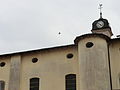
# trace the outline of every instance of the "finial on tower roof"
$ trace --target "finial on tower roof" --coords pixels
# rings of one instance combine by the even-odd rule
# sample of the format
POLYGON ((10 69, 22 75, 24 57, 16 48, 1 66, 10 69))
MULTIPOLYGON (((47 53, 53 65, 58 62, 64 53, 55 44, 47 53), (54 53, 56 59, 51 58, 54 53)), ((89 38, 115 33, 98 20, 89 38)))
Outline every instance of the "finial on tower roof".
POLYGON ((92 33, 103 34, 109 37, 111 37, 113 35, 110 25, 109 27, 109 23, 107 19, 102 18, 102 9, 101 11, 102 7, 102 4, 99 4, 100 14, 100 18, 99 19, 94 21, 92 24, 92 31, 91 29, 92 33))
POLYGON ((103 8, 101 3, 100 5, 99 3, 100 14, 100 18, 102 18, 102 8, 103 8))

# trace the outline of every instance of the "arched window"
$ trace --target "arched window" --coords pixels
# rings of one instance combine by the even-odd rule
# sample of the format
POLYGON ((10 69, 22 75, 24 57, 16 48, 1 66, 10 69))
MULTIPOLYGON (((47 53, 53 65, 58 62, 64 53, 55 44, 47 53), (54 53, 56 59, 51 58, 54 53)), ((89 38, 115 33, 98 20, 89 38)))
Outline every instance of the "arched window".
POLYGON ((39 90, 39 78, 31 78, 30 81, 30 90, 39 90))
POLYGON ((66 82, 66 90, 76 90, 76 74, 69 74, 65 76, 66 82))
POLYGON ((4 81, 0 81, 0 90, 5 90, 5 82, 4 81))

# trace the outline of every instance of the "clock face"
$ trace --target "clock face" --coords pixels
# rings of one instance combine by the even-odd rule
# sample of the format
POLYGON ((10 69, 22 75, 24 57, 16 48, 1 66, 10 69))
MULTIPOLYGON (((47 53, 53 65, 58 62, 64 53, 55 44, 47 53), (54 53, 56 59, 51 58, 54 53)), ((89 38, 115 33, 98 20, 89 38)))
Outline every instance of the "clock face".
POLYGON ((102 21, 98 21, 96 25, 98 29, 99 28, 102 28, 104 26, 104 22, 102 21))

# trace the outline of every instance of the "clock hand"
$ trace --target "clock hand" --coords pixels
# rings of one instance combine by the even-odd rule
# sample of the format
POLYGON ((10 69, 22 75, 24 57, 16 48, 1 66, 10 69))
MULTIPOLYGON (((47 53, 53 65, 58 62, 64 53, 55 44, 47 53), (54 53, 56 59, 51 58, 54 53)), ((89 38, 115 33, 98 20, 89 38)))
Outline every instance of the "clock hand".
POLYGON ((99 23, 98 23, 101 27, 103 25, 99 23))

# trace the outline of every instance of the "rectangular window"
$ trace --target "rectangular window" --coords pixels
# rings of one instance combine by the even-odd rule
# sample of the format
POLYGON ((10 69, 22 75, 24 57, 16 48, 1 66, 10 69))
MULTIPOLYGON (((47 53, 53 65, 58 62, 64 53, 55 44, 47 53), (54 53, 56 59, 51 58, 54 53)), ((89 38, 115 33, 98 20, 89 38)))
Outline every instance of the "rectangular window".
POLYGON ((76 75, 74 74, 70 74, 66 75, 66 90, 76 90, 76 75))
POLYGON ((0 81, 0 90, 4 90, 5 86, 5 82, 4 81, 0 81))
POLYGON ((31 78, 30 81, 30 90, 39 90, 39 78, 31 78))

